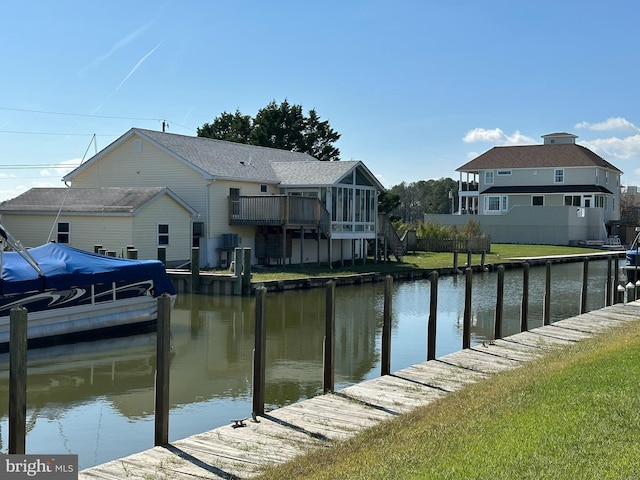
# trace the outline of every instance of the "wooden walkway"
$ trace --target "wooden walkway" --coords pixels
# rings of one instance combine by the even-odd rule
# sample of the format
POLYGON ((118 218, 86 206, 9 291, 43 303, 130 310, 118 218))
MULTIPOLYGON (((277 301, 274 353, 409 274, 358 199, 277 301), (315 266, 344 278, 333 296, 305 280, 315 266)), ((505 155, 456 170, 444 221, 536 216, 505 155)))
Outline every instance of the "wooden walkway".
POLYGON ((78 479, 150 479, 154 480, 189 479, 247 478, 258 475, 264 465, 285 462, 310 449, 345 439, 362 430, 426 404, 449 393, 501 371, 516 368, 525 362, 541 357, 551 350, 588 338, 613 326, 640 319, 640 300, 625 305, 619 304, 594 311, 492 342, 479 345, 401 370, 393 374, 348 387, 333 394, 323 395, 272 411, 239 427, 225 426, 175 442, 166 447, 158 447, 81 471, 78 479))

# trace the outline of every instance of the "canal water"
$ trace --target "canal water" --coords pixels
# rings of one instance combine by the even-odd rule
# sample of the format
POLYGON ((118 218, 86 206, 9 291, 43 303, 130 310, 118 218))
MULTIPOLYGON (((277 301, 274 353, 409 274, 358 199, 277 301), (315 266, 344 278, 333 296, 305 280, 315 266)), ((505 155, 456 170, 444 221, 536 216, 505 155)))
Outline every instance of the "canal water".
MULTIPOLYGON (((29 351, 26 453, 78 453, 80 468, 85 468, 153 447, 154 431, 154 389, 155 333, 118 338, 29 351)), ((173 357, 171 362, 169 436, 172 441, 228 424, 229 420, 251 415, 251 380, 255 299, 243 297, 211 297, 185 294, 178 297, 172 316, 173 357)), ((325 312, 325 289, 267 294, 266 411, 320 394, 322 386, 322 352, 325 312)), ((336 390, 380 375, 380 340, 383 314, 384 282, 336 288, 336 390)), ((426 328, 429 309, 430 281, 395 282, 393 286, 391 369, 395 371, 426 360, 426 328)), ((465 290, 465 275, 440 277, 438 294, 437 357, 460 350, 465 290)), ((552 266, 552 322, 579 314, 583 263, 571 263, 552 266)), ((472 344, 492 338, 497 279, 496 273, 475 273, 472 282, 472 344)), ((523 278, 522 269, 505 271, 504 308, 505 335, 518 332, 523 278)), ((529 328, 542 325, 545 267, 530 267, 529 328)), ((604 307, 607 261, 594 261, 589 264, 588 310, 604 307)), ((0 356, 0 453, 8 453, 8 356, 0 356)))

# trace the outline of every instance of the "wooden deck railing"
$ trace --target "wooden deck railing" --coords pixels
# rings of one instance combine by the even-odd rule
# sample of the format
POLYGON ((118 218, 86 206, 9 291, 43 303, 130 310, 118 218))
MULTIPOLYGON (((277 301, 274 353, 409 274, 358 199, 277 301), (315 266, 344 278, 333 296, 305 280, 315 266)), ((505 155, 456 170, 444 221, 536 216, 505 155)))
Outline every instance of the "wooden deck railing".
POLYGON ((283 195, 258 195, 252 196, 229 197, 229 225, 236 225, 307 226, 319 227, 324 234, 328 235, 330 228, 330 218, 329 213, 319 199, 315 198, 283 195))

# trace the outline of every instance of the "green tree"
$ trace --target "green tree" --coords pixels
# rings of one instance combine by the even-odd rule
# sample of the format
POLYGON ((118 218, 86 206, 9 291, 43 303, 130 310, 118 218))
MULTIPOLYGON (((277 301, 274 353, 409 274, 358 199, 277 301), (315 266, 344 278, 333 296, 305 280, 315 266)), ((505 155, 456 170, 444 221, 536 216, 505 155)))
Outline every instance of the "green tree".
POLYGON ((340 150, 333 145, 340 138, 340 134, 331 128, 328 121, 320 121, 320 117, 313 108, 305 120, 304 133, 307 153, 322 161, 332 161, 339 160, 340 150))
POLYGON ((331 128, 328 121, 321 121, 320 117, 314 109, 310 110, 308 116, 304 115, 302 106, 290 104, 286 99, 278 105, 274 100, 263 108, 259 110, 254 118, 243 114, 238 110, 233 114, 224 112, 211 123, 206 123, 197 129, 198 136, 213 138, 230 141, 307 153, 322 161, 332 161, 339 160, 340 150, 333 144, 340 138, 340 134, 331 128))
POLYGON ((250 116, 241 114, 239 110, 236 110, 235 115, 224 111, 218 118, 217 116, 211 124, 207 123, 197 129, 197 135, 200 137, 205 137, 240 143, 249 143, 249 139, 253 128, 253 121, 250 116))
POLYGON ((253 124, 253 128, 249 138, 251 144, 261 146, 301 152, 305 151, 305 141, 304 134, 305 118, 302 111, 302 107, 298 105, 291 105, 285 99, 279 106, 273 101, 263 108, 259 110, 254 119, 253 124))
POLYGON ((378 196, 378 212, 380 213, 389 215, 389 219, 393 222, 399 220, 399 216, 393 214, 400 204, 400 196, 390 190, 386 190, 381 192, 378 196))

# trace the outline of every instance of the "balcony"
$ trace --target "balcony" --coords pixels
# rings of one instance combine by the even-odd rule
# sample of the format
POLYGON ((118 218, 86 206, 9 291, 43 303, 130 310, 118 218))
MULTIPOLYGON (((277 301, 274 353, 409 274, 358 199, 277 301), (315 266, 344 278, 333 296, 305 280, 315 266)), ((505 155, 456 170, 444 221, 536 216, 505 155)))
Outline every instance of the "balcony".
POLYGON ((326 236, 330 233, 330 215, 319 199, 310 197, 279 195, 268 196, 264 195, 251 196, 229 197, 229 225, 238 225, 301 227, 307 226, 319 228, 326 236))

